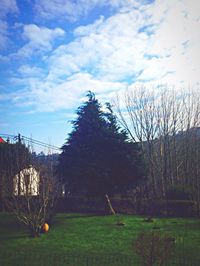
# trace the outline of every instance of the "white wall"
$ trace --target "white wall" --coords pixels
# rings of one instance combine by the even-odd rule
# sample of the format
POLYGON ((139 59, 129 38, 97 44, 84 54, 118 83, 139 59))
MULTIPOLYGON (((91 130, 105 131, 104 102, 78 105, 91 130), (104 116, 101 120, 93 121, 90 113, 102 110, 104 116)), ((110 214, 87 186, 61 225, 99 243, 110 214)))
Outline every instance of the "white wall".
POLYGON ((19 174, 15 175, 14 180, 14 195, 19 195, 18 189, 19 177, 20 175, 20 195, 38 195, 39 193, 39 183, 40 181, 38 172, 31 166, 31 167, 23 169, 19 174))

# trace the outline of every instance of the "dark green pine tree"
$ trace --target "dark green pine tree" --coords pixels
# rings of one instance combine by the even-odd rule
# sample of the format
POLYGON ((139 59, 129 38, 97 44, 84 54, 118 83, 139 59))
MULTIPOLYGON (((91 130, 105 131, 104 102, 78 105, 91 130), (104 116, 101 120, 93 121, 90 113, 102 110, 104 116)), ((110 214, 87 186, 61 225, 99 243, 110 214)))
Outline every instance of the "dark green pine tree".
POLYGON ((88 101, 78 108, 77 112, 78 118, 73 122, 73 130, 69 135, 67 142, 63 147, 63 151, 60 156, 59 161, 59 172, 73 194, 83 192, 90 196, 95 196, 104 197, 106 194, 111 195, 116 192, 121 192, 134 187, 139 180, 142 179, 143 175, 141 164, 140 152, 137 145, 129 142, 126 132, 120 129, 118 125, 110 104, 107 104, 107 112, 103 112, 99 103, 91 91, 88 95, 88 101))

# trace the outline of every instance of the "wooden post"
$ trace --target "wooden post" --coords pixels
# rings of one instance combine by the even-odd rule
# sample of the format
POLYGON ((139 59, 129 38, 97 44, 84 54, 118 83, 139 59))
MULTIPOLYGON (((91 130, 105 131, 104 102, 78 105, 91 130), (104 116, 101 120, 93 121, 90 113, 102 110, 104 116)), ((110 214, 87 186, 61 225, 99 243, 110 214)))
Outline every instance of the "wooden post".
POLYGON ((110 214, 115 215, 116 215, 116 213, 112 206, 112 205, 109 198, 107 194, 105 195, 109 209, 110 214))

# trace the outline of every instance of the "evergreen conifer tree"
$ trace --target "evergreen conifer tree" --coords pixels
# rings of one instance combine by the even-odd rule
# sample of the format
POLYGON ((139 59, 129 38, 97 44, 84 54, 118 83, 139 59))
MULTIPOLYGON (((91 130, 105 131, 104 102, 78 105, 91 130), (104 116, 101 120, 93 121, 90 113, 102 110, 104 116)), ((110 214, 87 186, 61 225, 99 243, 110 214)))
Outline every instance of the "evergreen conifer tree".
POLYGON ((87 101, 77 109, 77 119, 73 121, 73 129, 63 147, 63 151, 60 156, 59 161, 59 171, 63 178, 70 188, 70 191, 75 194, 82 192, 92 196, 104 197, 106 194, 111 195, 116 192, 122 192, 135 186, 139 179, 142 179, 143 175, 140 152, 138 146, 128 141, 127 135, 125 131, 121 130, 117 123, 116 118, 112 110, 111 105, 107 103, 107 112, 103 112, 101 106, 93 93, 89 92, 87 101))

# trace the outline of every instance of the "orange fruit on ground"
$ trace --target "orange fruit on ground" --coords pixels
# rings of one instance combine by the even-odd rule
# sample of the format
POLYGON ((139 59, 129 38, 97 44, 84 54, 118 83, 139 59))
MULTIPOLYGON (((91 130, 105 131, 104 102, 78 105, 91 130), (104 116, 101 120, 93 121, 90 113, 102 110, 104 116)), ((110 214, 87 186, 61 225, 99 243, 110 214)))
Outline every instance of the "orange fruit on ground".
POLYGON ((43 232, 45 232, 45 233, 49 231, 49 225, 46 223, 44 223, 44 225, 42 227, 43 232))

